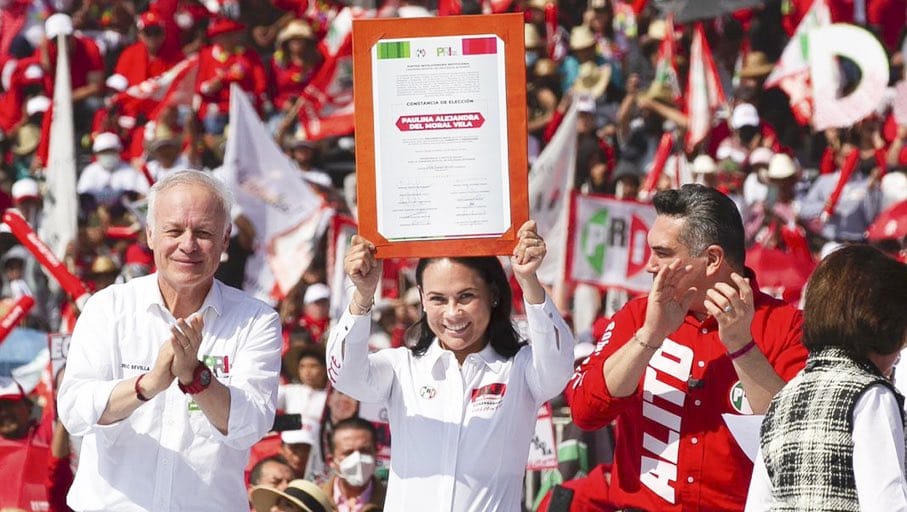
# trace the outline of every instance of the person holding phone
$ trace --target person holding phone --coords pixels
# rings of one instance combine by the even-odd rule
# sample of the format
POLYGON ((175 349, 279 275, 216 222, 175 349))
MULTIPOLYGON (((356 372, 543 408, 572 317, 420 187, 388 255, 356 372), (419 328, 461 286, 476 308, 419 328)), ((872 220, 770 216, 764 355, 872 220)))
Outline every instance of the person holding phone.
POLYGON ((744 228, 734 201, 715 189, 699 185, 685 185, 678 190, 663 190, 653 197, 657 216, 647 235, 648 270, 655 278, 649 295, 631 301, 614 315, 591 355, 578 368, 566 390, 576 426, 589 430, 601 428, 617 420, 615 451, 609 491, 610 501, 617 507, 671 512, 689 509, 742 510, 753 465, 731 435, 721 415, 763 413, 772 397, 803 367, 807 352, 800 342, 802 315, 796 308, 760 292, 753 272, 745 266, 744 228))
POLYGON ((330 334, 327 350, 328 375, 337 389, 361 401, 386 405, 392 438, 389 478, 385 510, 509 511, 521 509, 523 477, 538 410, 542 404, 562 391, 573 369, 573 336, 538 280, 536 272, 546 253, 546 246, 531 220, 518 229, 518 241, 509 262, 522 289, 528 322, 529 344, 520 340, 511 321, 511 290, 504 270, 497 257, 449 257, 420 259, 415 272, 425 314, 408 332, 413 348, 384 349, 369 355, 368 342, 371 306, 383 271, 372 242, 355 235, 343 264, 355 287, 349 307, 330 334))

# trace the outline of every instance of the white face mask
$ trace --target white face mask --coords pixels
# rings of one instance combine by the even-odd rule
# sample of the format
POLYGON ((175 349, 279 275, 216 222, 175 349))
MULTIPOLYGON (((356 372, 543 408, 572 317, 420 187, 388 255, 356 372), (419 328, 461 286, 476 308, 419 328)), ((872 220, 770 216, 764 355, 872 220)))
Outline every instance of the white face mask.
POLYGON ((365 485, 373 475, 375 470, 375 458, 371 455, 355 451, 340 462, 338 474, 341 478, 354 487, 359 487, 365 485))
POLYGON ((108 171, 112 171, 116 169, 120 162, 120 158, 118 154, 112 153, 105 153, 103 154, 98 154, 96 158, 99 165, 108 171))

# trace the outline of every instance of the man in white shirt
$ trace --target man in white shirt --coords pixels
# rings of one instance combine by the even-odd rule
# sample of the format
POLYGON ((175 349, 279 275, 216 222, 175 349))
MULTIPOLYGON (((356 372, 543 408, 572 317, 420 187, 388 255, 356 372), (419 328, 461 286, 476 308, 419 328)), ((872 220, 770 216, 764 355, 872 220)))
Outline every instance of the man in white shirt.
POLYGON ((149 195, 147 242, 153 251, 157 273, 104 289, 89 300, 74 329, 65 377, 58 396, 59 417, 73 435, 83 437, 78 470, 66 503, 77 511, 151 510, 236 511, 247 510, 243 472, 251 448, 271 427, 275 413, 281 339, 279 316, 268 306, 218 282, 213 277, 230 232, 230 196, 222 182, 201 171, 181 171, 169 175, 156 184, 149 195))
POLYGON ((88 193, 95 197, 100 204, 111 205, 119 201, 121 194, 128 191, 144 195, 149 191, 148 179, 140 171, 121 159, 122 144, 117 135, 110 132, 105 132, 96 136, 92 146, 95 161, 85 167, 80 174, 76 187, 79 194, 88 193))

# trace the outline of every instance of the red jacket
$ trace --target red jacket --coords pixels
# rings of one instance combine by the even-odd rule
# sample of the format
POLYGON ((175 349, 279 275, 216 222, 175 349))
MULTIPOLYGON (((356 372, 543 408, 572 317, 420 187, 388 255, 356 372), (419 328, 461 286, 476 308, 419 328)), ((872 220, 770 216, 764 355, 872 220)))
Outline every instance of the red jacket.
MULTIPOLYGON (((575 424, 585 429, 598 429, 616 420, 614 461, 610 489, 610 502, 618 508, 637 508, 667 512, 686 510, 743 510, 753 466, 731 435, 722 418, 722 413, 741 414, 749 412, 738 376, 718 336, 717 324, 711 316, 702 322, 689 313, 680 328, 668 337, 659 351, 653 356, 636 392, 629 397, 617 398, 610 395, 603 377, 603 363, 627 342, 644 323, 647 297, 631 301, 614 316, 592 355, 582 363, 568 385, 566 392, 575 424)), ((800 342, 802 315, 798 309, 757 291, 752 331, 756 344, 783 380, 788 381, 804 366, 807 352, 800 342)))
POLYGON ((123 75, 127 80, 130 86, 138 84, 147 79, 160 75, 184 59, 183 51, 176 49, 167 51, 163 46, 156 56, 150 55, 146 45, 141 40, 123 49, 117 62, 114 73, 123 75))
POLYGON ((199 53, 198 72, 196 80, 196 93, 201 97, 201 105, 199 109, 199 116, 203 118, 206 114, 210 105, 217 105, 219 111, 225 114, 229 113, 229 105, 230 83, 236 83, 245 91, 249 93, 255 104, 259 106, 267 88, 267 82, 265 69, 257 53, 250 49, 238 48, 231 54, 227 54, 219 45, 212 45, 203 48, 199 53), (216 90, 208 90, 207 86, 217 76, 222 76, 223 87, 216 90))

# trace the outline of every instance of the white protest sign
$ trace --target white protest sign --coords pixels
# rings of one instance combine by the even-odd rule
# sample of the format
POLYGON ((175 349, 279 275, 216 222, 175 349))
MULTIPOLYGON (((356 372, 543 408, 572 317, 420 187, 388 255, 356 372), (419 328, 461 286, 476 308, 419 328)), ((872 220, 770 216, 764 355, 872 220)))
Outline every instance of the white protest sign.
POLYGON ((48 333, 48 342, 50 358, 52 370, 52 375, 56 376, 60 369, 65 366, 70 344, 71 335, 63 333, 48 333))
POLYGON ((527 468, 530 471, 538 471, 558 468, 558 460, 552 416, 552 411, 550 405, 546 403, 538 411, 537 419, 534 436, 531 440, 527 468))
POLYGON ((815 130, 823 130, 827 128, 851 126, 873 112, 884 96, 889 77, 889 69, 888 60, 884 49, 875 37, 865 29, 850 24, 833 24, 812 31, 809 38, 811 80, 813 88, 814 112, 812 123, 815 130), (850 59, 860 68, 861 80, 853 91, 843 97, 838 97, 837 64, 835 57, 844 57, 850 59))
POLYGON ((574 196, 568 252, 568 274, 571 280, 603 287, 615 287, 637 292, 646 292, 651 288, 652 278, 645 270, 650 253, 647 241, 647 232, 657 216, 654 207, 649 204, 618 200, 610 197, 578 194, 574 196))

